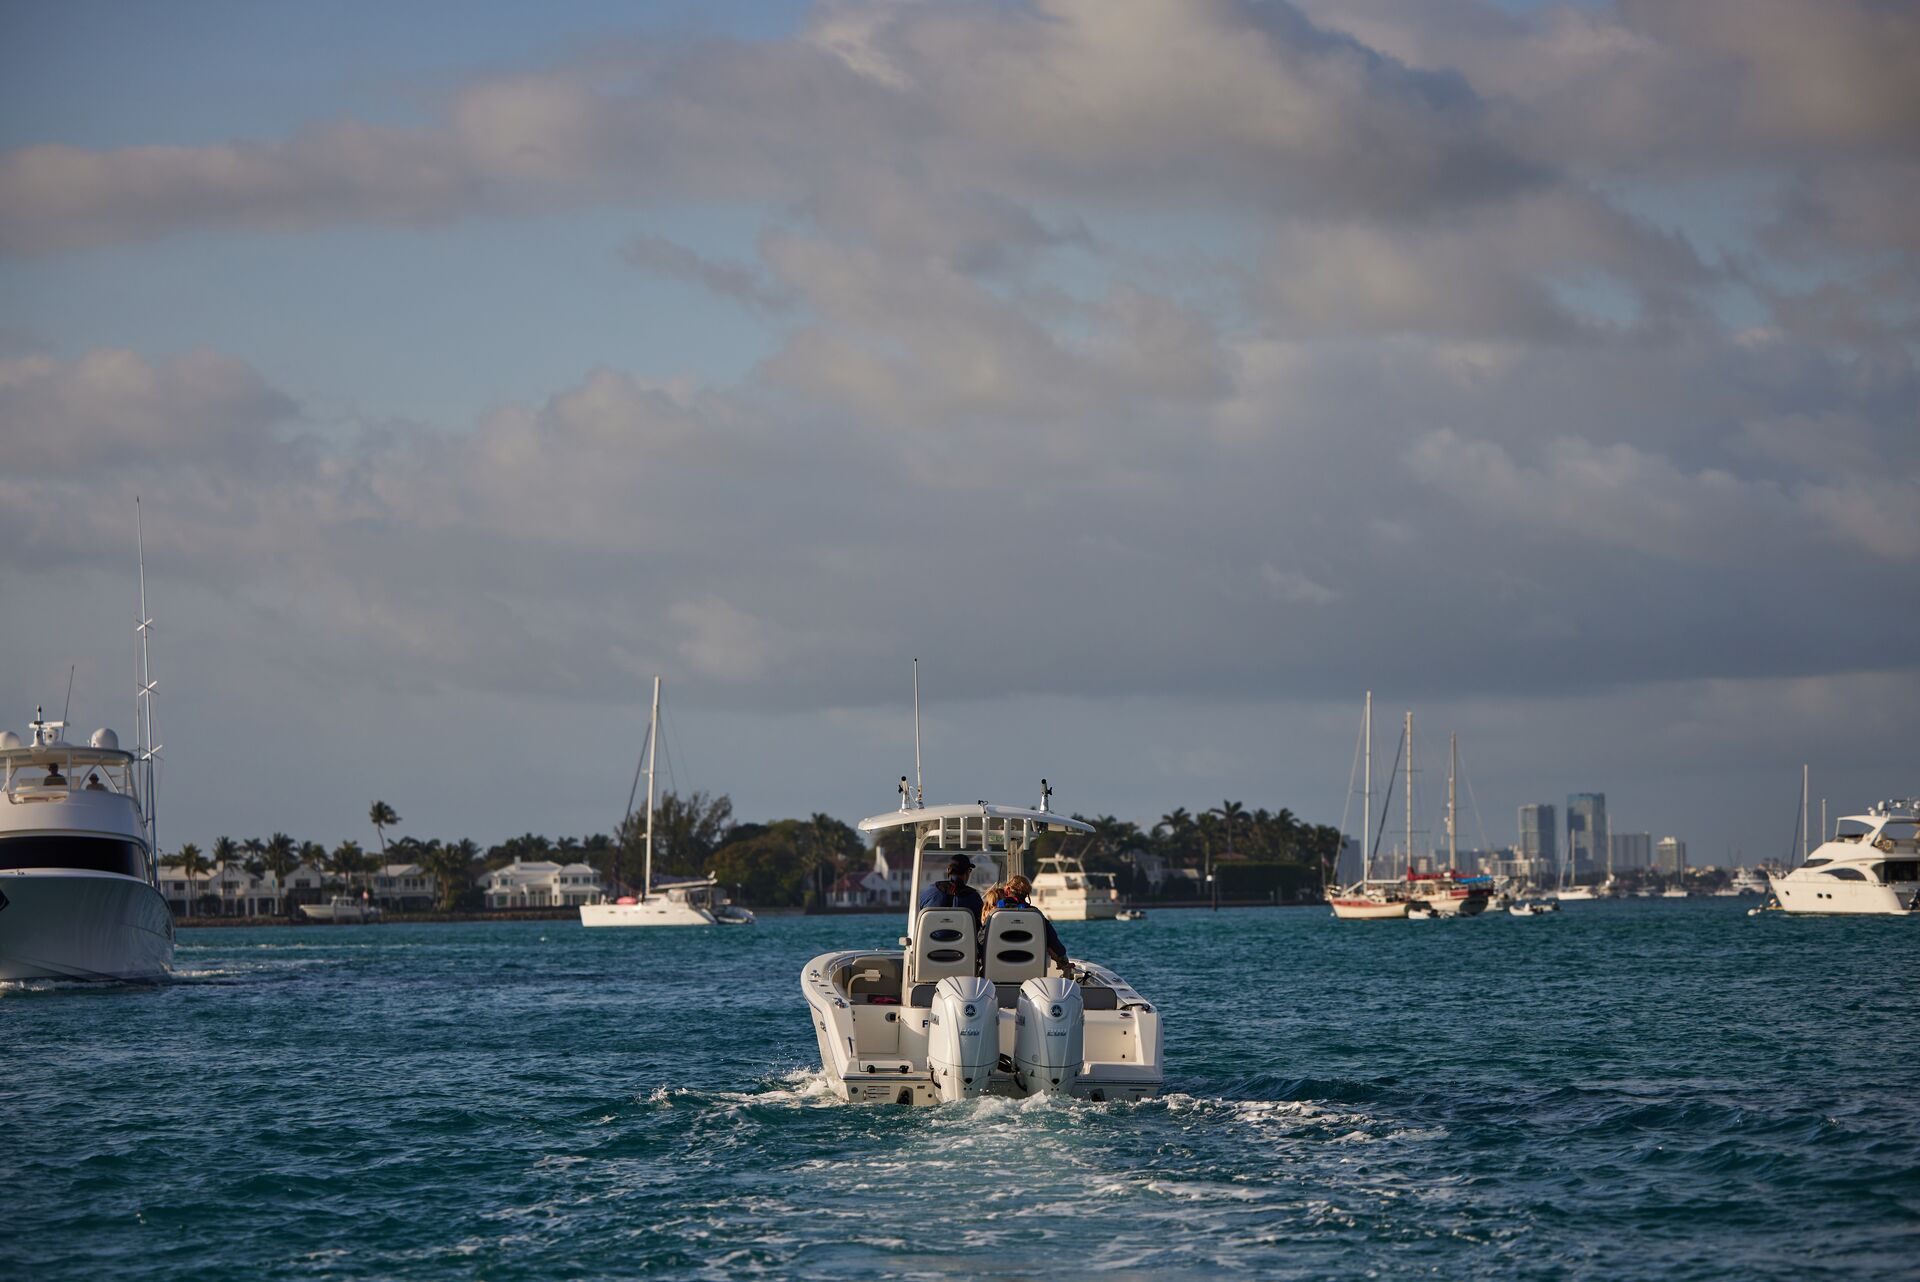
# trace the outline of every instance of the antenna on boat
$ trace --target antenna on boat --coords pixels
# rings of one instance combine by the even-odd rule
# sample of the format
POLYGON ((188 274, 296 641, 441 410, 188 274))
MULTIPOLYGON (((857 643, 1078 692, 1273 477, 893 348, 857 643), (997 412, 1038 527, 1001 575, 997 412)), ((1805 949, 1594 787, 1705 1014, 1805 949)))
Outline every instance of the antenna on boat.
POLYGON ((918 678, 918 662, 916 657, 913 661, 914 736, 915 748, 915 795, 914 800, 916 808, 924 808, 924 792, 922 776, 921 761, 920 706, 918 678))
POLYGON ((150 878, 157 884, 158 845, 157 840, 157 798, 155 794, 155 763, 162 746, 154 741, 152 696, 157 683, 151 677, 148 648, 149 635, 155 623, 148 612, 144 575, 144 539, 141 504, 136 494, 136 530, 140 621, 136 629, 139 644, 136 710, 137 761, 144 767, 141 791, 144 804, 144 822, 149 852, 150 878))
POLYGON ((1047 779, 1043 777, 1042 781, 1041 794, 1038 810, 1043 813, 1050 811, 1050 801, 1053 791, 1047 779))
POLYGON ((70 664, 69 681, 61 719, 63 725, 68 722, 70 710, 71 696, 77 664, 70 664))
POLYGON ((1801 860, 1803 864, 1810 854, 1811 846, 1809 794, 1810 767, 1803 762, 1803 785, 1801 803, 1801 860))

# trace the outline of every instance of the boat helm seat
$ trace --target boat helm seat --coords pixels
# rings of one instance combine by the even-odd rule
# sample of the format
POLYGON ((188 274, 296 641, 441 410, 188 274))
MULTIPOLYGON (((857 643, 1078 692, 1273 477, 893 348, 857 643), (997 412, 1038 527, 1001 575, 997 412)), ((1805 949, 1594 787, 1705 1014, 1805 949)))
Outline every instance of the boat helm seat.
POLYGON ((1037 910, 1008 908, 995 911, 988 921, 985 953, 984 978, 997 984, 1019 984, 1028 979, 1044 977, 1047 963, 1045 917, 1037 910))
POLYGON ((924 909, 916 917, 910 953, 909 983, 930 983, 948 977, 974 977, 978 972, 976 949, 976 921, 973 913, 964 909, 924 909))

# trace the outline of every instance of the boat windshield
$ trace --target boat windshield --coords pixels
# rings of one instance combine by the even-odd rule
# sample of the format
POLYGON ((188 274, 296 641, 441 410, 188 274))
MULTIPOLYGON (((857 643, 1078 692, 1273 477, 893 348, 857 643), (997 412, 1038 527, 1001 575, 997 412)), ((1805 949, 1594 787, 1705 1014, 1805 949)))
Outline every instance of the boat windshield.
POLYGON ((144 853, 138 843, 129 839, 59 834, 40 834, 10 837, 0 841, 0 870, 29 869, 57 869, 107 872, 145 879, 144 853))
POLYGON ((1843 818, 1836 822, 1834 840, 1841 842, 1859 842, 1871 829, 1871 825, 1859 819, 1843 818))

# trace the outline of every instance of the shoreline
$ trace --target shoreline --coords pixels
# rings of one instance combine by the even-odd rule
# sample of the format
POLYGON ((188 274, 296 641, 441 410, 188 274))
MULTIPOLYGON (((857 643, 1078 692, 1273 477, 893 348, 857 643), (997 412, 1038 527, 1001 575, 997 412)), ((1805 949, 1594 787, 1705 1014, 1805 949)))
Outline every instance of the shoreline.
MULTIPOLYGON (((578 920, 578 908, 538 908, 534 909, 385 913, 379 921, 370 923, 320 921, 283 917, 198 916, 175 918, 176 929, 273 928, 328 928, 338 926, 445 923, 450 924, 498 922, 578 920)), ((758 917, 840 916, 897 916, 904 908, 826 908, 771 907, 752 909, 758 917)), ((1271 900, 1221 900, 1220 910, 1259 908, 1325 908, 1324 903, 1288 902, 1275 905, 1271 900)), ((1211 905, 1207 900, 1156 902, 1131 906, 1149 912, 1167 909, 1208 909, 1211 905)))

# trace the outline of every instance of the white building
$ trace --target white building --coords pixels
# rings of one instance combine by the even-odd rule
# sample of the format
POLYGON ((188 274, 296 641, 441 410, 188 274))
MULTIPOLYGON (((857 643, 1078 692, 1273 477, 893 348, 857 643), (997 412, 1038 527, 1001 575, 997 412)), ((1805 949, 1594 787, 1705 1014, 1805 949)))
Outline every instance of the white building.
POLYGON ((436 907, 438 900, 438 880, 416 863, 382 865, 373 875, 370 889, 373 900, 383 908, 395 911, 429 911, 436 907))
MULTIPOLYGON (((904 907, 912 893, 910 856, 903 860, 904 867, 895 868, 882 848, 876 846, 874 852, 874 867, 864 873, 850 873, 843 876, 829 889, 827 900, 829 906, 840 908, 867 908, 880 909, 904 907)), ((945 875, 943 866, 937 875, 945 875)))
POLYGON ((512 863, 490 872, 482 880, 486 906, 491 909, 570 907, 593 902, 604 894, 600 877, 590 865, 583 863, 562 864, 545 860, 526 861, 516 857, 512 863))
POLYGON ((190 879, 179 864, 162 863, 159 870, 160 889, 176 916, 199 916, 201 903, 210 897, 219 901, 216 913, 232 916, 279 916, 291 911, 291 904, 319 902, 325 898, 326 873, 304 861, 291 871, 284 885, 269 871, 256 878, 237 860, 221 868, 215 867, 190 879))
POLYGON ((1676 837, 1668 836, 1661 839, 1657 844, 1655 858, 1655 866, 1658 871, 1671 875, 1683 873, 1687 868, 1686 844, 1676 837))

